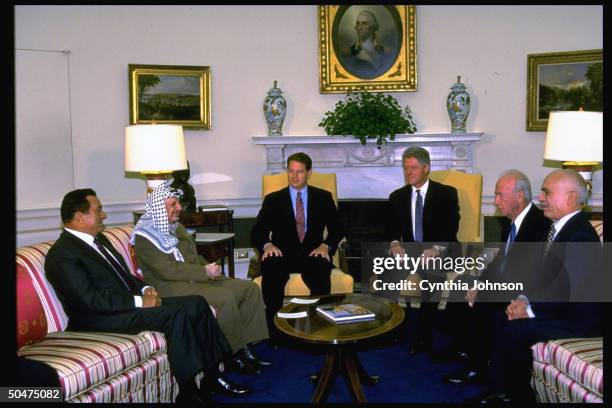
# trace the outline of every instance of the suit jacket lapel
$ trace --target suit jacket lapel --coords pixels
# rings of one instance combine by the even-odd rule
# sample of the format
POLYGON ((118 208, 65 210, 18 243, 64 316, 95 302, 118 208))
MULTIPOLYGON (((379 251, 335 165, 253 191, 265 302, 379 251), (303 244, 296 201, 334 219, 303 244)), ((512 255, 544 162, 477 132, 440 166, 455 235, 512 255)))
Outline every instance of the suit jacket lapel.
MULTIPOLYGON (((307 186, 308 190, 308 195, 307 204, 305 208, 306 222, 306 231, 304 241, 306 241, 307 237, 312 229, 311 226, 311 221, 313 218, 312 213, 313 215, 314 207, 318 201, 313 198, 313 190, 307 186)), ((297 231, 297 225, 296 228, 297 231)))
POLYGON ((573 216, 568 220, 557 234, 553 242, 566 242, 568 238, 566 236, 569 230, 570 231, 574 228, 576 224, 580 222, 584 216, 582 211, 573 216))
POLYGON ((410 242, 414 241, 412 221, 412 207, 411 203, 412 195, 412 186, 407 186, 405 192, 406 198, 405 196, 405 201, 407 204, 406 210, 407 212, 406 220, 407 218, 407 236, 402 240, 410 242))
POLYGON ((423 215, 423 237, 424 241, 429 241, 430 232, 432 228, 430 225, 434 215, 433 212, 433 207, 436 199, 437 187, 436 183, 432 180, 429 180, 429 184, 426 196, 423 197, 424 202, 423 215))
POLYGON ((289 187, 286 187, 283 194, 285 198, 284 199, 284 211, 288 212, 289 216, 290 223, 289 227, 295 232, 296 239, 299 241, 297 237, 297 227, 296 223, 295 214, 291 198, 289 187))

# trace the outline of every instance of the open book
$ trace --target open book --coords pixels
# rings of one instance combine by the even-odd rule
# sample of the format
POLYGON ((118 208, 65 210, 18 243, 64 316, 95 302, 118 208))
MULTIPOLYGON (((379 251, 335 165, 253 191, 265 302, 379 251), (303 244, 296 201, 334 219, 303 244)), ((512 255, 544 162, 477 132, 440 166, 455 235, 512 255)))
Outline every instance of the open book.
POLYGON ((375 314, 368 309, 362 306, 354 304, 328 304, 319 306, 316 308, 317 312, 327 319, 335 323, 361 322, 375 319, 375 314))

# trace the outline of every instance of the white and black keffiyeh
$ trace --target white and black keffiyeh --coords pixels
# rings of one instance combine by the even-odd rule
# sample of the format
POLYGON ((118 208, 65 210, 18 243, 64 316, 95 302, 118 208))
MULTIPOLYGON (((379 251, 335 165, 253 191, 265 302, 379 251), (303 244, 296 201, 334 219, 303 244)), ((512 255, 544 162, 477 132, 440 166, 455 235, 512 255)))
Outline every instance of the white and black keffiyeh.
POLYGON ((178 224, 168 225, 168 216, 165 204, 166 199, 172 197, 178 197, 182 196, 182 191, 170 187, 170 180, 166 180, 152 191, 146 198, 145 207, 145 214, 140 218, 135 227, 131 236, 130 243, 134 246, 136 234, 149 240, 161 251, 168 254, 173 254, 177 260, 182 261, 184 260, 177 247, 178 239, 175 235, 175 231, 178 224))

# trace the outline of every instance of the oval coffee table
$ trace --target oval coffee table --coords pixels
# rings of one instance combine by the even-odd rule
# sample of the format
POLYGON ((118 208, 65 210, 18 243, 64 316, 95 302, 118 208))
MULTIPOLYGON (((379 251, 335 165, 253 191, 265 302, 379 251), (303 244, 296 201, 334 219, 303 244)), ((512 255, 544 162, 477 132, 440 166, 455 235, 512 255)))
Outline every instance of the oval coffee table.
POLYGON ((276 316, 274 320, 277 328, 290 337, 303 342, 318 344, 328 347, 326 358, 318 379, 318 383, 311 402, 316 403, 324 401, 329 391, 333 377, 340 371, 344 378, 353 402, 366 402, 360 381, 365 381, 372 384, 378 382, 378 377, 369 377, 361 364, 355 350, 356 346, 362 345, 367 341, 386 334, 399 325, 404 318, 404 312, 402 308, 384 298, 365 294, 341 294, 323 296, 317 303, 309 305, 295 304, 291 303, 286 305, 280 311, 284 313, 307 312, 307 317, 293 319, 281 318, 276 316), (331 303, 352 303, 363 306, 377 314, 374 320, 361 322, 336 324, 322 317, 316 310, 317 306, 331 303))

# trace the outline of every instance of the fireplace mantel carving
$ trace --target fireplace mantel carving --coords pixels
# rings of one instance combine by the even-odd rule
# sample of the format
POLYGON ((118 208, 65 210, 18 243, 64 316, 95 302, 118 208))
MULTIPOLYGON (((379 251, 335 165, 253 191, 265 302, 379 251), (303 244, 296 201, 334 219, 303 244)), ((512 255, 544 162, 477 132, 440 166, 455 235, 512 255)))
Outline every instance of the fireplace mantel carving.
POLYGON ((252 137, 256 144, 265 146, 267 155, 266 173, 284 171, 286 164, 286 160, 291 154, 302 151, 308 154, 313 160, 313 169, 324 172, 336 172, 338 179, 338 195, 340 199, 387 198, 390 192, 403 184, 401 156, 406 147, 419 146, 426 148, 431 155, 431 170, 441 170, 452 169, 472 173, 476 171, 475 160, 477 144, 483 136, 482 132, 475 133, 435 133, 404 135, 396 135, 395 139, 378 149, 372 141, 363 146, 358 139, 339 136, 308 136, 252 137))

